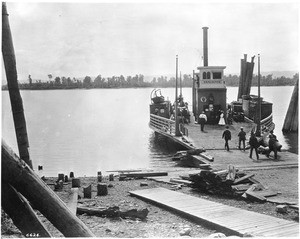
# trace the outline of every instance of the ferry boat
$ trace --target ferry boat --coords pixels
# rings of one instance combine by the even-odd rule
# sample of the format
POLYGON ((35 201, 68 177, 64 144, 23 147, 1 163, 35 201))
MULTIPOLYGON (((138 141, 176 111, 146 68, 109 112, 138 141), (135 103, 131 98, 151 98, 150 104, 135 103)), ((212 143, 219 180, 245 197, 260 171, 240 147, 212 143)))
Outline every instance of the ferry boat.
MULTIPOLYGON (((199 121, 199 116, 203 111, 207 117, 207 124, 218 125, 221 115, 223 114, 226 124, 232 124, 233 121, 240 122, 248 122, 257 126, 253 130, 259 136, 267 137, 267 133, 275 127, 272 117, 272 103, 265 101, 260 96, 250 95, 250 92, 254 66, 253 57, 251 62, 247 62, 245 54, 241 62, 241 73, 239 85, 239 93, 236 101, 227 103, 227 90, 224 78, 224 70, 227 66, 209 66, 208 61, 207 32, 209 27, 203 27, 203 59, 204 65, 197 68, 197 71, 193 71, 192 102, 192 113, 196 123, 199 121)), ((170 101, 166 101, 161 94, 160 90, 154 89, 151 94, 150 115, 150 121, 149 125, 155 132, 174 138, 183 136, 183 141, 185 140, 189 142, 188 138, 188 131, 184 126, 184 116, 179 113, 183 111, 178 104, 181 102, 182 107, 182 96, 177 97, 177 65, 176 67, 176 104, 172 105, 170 101)))

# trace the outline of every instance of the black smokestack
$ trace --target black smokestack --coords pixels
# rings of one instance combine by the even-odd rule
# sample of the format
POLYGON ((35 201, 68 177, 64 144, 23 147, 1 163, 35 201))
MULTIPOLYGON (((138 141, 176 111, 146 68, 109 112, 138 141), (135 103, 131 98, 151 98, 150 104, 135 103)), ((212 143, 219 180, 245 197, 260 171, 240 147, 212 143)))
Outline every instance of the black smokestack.
POLYGON ((204 66, 208 66, 208 40, 207 33, 208 27, 204 27, 202 28, 203 30, 203 54, 204 62, 204 66))

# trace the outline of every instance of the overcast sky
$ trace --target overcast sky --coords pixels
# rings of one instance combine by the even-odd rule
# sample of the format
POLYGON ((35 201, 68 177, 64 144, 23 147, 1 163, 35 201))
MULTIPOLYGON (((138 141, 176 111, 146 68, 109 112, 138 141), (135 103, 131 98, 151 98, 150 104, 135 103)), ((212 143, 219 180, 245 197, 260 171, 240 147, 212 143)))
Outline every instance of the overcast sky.
POLYGON ((226 66, 225 74, 240 72, 240 60, 244 54, 248 54, 248 59, 254 55, 261 54, 261 71, 281 71, 298 70, 299 55, 299 4, 295 1, 286 3, 282 1, 264 3, 246 2, 238 3, 222 1, 213 3, 176 1, 176 3, 167 2, 163 3, 132 3, 128 2, 114 3, 82 3, 78 2, 68 3, 19 2, 6 2, 16 55, 19 80, 26 80, 29 74, 35 79, 48 80, 47 75, 72 77, 91 76, 103 75, 103 76, 144 74, 145 75, 170 74, 175 73, 175 55, 179 55, 179 70, 183 73, 191 74, 193 70, 202 65, 203 45, 203 26, 209 27, 208 34, 208 65, 226 66))

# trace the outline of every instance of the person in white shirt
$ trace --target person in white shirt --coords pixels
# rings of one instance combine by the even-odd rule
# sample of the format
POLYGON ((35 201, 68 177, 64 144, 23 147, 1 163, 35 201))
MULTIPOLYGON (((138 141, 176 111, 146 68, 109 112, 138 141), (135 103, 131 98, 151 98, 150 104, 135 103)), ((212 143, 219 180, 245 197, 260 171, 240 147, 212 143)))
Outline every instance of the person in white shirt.
POLYGON ((204 111, 202 111, 202 112, 199 116, 199 121, 201 128, 202 133, 204 130, 204 126, 207 121, 207 117, 204 111))

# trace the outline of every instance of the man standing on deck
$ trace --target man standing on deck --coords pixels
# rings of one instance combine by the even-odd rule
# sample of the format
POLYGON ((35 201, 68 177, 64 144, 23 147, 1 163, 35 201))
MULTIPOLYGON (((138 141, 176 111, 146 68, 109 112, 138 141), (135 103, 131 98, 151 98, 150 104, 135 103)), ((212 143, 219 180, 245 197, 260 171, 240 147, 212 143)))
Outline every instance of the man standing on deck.
POLYGON ((204 130, 204 126, 207 121, 207 117, 204 111, 202 111, 202 112, 199 116, 199 121, 201 128, 202 133, 204 130))
POLYGON ((250 149, 250 154, 249 156, 252 160, 252 154, 254 148, 256 155, 258 161, 259 159, 259 157, 257 149, 259 147, 259 143, 254 133, 255 132, 251 132, 250 141, 249 139, 250 149))
POLYGON ((226 129, 223 133, 222 138, 226 139, 225 140, 225 150, 226 148, 228 152, 229 150, 228 140, 231 140, 231 132, 229 130, 229 126, 226 126, 226 129))
POLYGON ((241 127, 241 129, 238 135, 239 139, 239 148, 241 151, 241 142, 243 142, 243 151, 245 151, 245 146, 246 134, 243 130, 243 127, 241 127))

